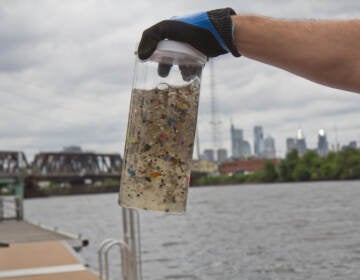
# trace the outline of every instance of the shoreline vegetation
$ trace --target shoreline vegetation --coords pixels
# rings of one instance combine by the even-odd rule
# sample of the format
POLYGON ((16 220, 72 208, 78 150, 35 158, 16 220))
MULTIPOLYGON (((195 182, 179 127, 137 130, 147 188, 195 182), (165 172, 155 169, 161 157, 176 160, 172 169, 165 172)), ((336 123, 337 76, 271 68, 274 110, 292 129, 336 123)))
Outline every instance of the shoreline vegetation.
POLYGON ((272 162, 268 161, 264 162, 264 169, 259 171, 247 174, 220 175, 194 174, 191 183, 191 187, 200 186, 205 186, 228 185, 250 183, 269 183, 292 182, 320 181, 339 180, 355 180, 360 179, 360 149, 357 149, 348 147, 342 151, 336 152, 330 152, 326 157, 321 157, 314 151, 307 151, 304 155, 299 156, 298 151, 294 150, 287 154, 286 158, 281 160, 276 167, 272 162))
MULTIPOLYGON (((349 180, 360 180, 360 149, 346 148, 345 150, 337 152, 330 152, 326 157, 319 157, 315 151, 308 151, 300 157, 297 150, 293 150, 283 159, 281 159, 277 165, 270 161, 265 161, 263 170, 247 174, 235 174, 229 175, 221 174, 215 175, 206 173, 192 172, 191 176, 190 187, 215 186, 268 183, 324 181, 349 180)), ((108 193, 114 193, 119 191, 120 181, 116 179, 106 179, 102 184, 78 185, 71 185, 67 184, 51 183, 35 192, 30 195, 25 191, 25 198, 71 195, 108 193)))

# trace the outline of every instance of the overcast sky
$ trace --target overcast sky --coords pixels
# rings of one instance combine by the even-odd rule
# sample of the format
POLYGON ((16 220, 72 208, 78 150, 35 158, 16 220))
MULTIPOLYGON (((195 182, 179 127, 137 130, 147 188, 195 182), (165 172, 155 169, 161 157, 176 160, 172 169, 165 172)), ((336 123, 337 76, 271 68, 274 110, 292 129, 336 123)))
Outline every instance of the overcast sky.
MULTIPOLYGON (((99 1, 1 0, 0 7, 0 150, 24 150, 30 159, 38 151, 59 150, 68 145, 79 145, 88 150, 123 153, 134 63, 134 49, 141 36, 143 29, 163 19, 177 15, 182 15, 227 6, 233 7, 238 13, 250 13, 285 18, 306 18, 313 19, 360 18, 360 0, 329 0, 225 1, 142 1, 132 0, 124 5, 124 1, 99 1)), ((266 134, 275 137, 278 157, 284 154, 286 137, 295 137, 297 128, 302 128, 309 146, 316 147, 318 129, 324 128, 331 143, 335 143, 336 135, 341 145, 353 140, 360 141, 360 95, 324 87, 295 76, 284 71, 244 58, 235 59, 229 54, 215 60, 214 64, 217 110, 221 125, 218 129, 223 147, 230 149, 230 118, 236 127, 244 129, 246 139, 250 141, 253 149, 253 125, 262 125, 266 134)), ((204 71, 198 120, 201 150, 212 147, 210 122, 209 65, 204 71)))

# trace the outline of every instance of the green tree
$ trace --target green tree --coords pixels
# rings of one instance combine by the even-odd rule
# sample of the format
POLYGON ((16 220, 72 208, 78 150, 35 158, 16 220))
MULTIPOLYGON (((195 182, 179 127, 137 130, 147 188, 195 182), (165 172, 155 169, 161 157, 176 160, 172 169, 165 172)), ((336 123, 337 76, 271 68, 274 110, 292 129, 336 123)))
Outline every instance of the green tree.
POLYGON ((309 181, 311 178, 311 173, 309 169, 303 162, 300 162, 300 163, 296 165, 295 169, 292 174, 292 178, 296 181, 309 181))
POLYGON ((279 168, 279 172, 280 180, 285 182, 294 180, 293 175, 293 173, 299 160, 299 158, 298 151, 294 149, 290 152, 287 155, 285 159, 280 161, 278 168, 279 168))
POLYGON ((321 163, 320 170, 320 178, 324 180, 332 180, 337 179, 337 154, 333 152, 330 152, 327 156, 323 158, 321 163))
POLYGON ((302 167, 298 167, 294 170, 299 169, 295 172, 299 173, 297 174, 298 176, 300 171, 301 171, 303 180, 318 180, 320 176, 320 172, 321 160, 318 155, 315 151, 309 150, 301 157, 299 161, 299 165, 302 167), (306 173, 304 170, 305 168, 307 171, 306 173), (307 173, 306 175, 304 174, 307 173))
POLYGON ((278 173, 277 173, 275 165, 270 161, 265 161, 264 165, 264 169, 262 173, 262 181, 267 182, 273 182, 277 181, 278 177, 278 173))
POLYGON ((337 163, 337 168, 338 166, 337 173, 339 179, 356 179, 360 178, 360 150, 348 147, 345 150, 338 154, 337 163))

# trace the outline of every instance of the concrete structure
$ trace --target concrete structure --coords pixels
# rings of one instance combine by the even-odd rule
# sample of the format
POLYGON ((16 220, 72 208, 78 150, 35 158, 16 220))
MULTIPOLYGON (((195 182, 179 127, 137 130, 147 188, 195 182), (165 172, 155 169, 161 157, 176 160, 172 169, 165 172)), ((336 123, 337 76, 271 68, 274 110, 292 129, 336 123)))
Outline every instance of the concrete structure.
POLYGON ((221 173, 231 175, 229 174, 242 173, 247 173, 262 170, 266 161, 270 161, 276 165, 278 164, 278 160, 276 159, 253 159, 251 160, 242 160, 227 162, 222 163, 219 168, 221 173))

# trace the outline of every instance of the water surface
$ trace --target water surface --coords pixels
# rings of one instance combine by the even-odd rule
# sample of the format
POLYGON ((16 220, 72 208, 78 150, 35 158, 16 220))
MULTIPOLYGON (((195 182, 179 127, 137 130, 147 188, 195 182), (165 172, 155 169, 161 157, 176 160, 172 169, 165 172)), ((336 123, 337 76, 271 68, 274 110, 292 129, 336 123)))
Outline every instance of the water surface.
MULTIPOLYGON (((336 182, 244 185, 221 187, 192 188, 190 192, 187 213, 183 215, 169 215, 152 212, 141 212, 143 276, 144 280, 176 279, 247 279, 251 280, 290 279, 323 279, 360 280, 360 181, 349 182, 336 182)), ((121 210, 117 205, 117 194, 100 194, 27 200, 25 204, 25 214, 28 219, 75 233, 81 233, 90 240, 90 246, 84 249, 81 254, 84 259, 92 268, 97 269, 97 250, 101 241, 107 238, 122 239, 121 220, 121 210)), ((112 261, 112 275, 117 276, 117 255, 114 251, 111 255, 112 261)))

